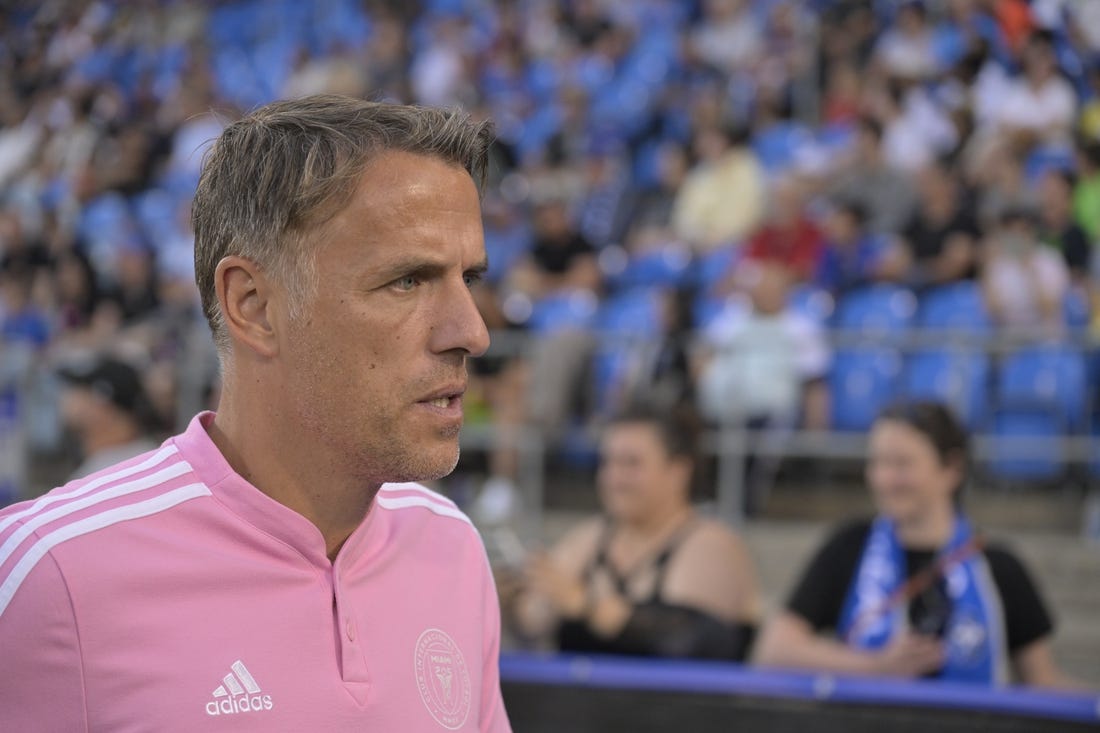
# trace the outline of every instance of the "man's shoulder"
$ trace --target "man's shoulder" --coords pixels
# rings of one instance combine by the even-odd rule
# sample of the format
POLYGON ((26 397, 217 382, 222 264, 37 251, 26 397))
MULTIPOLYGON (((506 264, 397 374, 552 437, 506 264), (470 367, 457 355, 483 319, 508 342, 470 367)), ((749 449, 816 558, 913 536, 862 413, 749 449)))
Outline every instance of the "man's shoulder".
POLYGON ((58 552, 75 548, 78 555, 86 554, 92 541, 100 551, 121 531, 134 528, 141 520, 159 516, 191 499, 210 495, 209 489, 195 478, 190 465, 180 455, 174 444, 169 442, 156 449, 72 481, 37 498, 9 506, 0 512, 0 586, 4 597, 9 598, 48 557, 59 563, 58 552))
POLYGON ((392 520, 403 523, 408 522, 416 524, 429 523, 452 527, 460 530, 476 533, 473 523, 465 513, 449 498, 418 483, 388 483, 381 486, 375 499, 374 504, 388 514, 392 520))

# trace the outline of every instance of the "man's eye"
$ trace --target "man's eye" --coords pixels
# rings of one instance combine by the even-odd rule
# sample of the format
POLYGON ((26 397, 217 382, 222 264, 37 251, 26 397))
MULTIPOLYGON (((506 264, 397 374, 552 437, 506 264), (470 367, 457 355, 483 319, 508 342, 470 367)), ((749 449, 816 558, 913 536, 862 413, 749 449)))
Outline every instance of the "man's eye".
POLYGON ((483 279, 483 273, 469 273, 464 276, 464 281, 467 287, 472 287, 480 283, 483 279))
POLYGON ((406 276, 395 281, 393 286, 397 289, 403 291, 410 291, 415 288, 418 283, 417 277, 412 276, 406 276))

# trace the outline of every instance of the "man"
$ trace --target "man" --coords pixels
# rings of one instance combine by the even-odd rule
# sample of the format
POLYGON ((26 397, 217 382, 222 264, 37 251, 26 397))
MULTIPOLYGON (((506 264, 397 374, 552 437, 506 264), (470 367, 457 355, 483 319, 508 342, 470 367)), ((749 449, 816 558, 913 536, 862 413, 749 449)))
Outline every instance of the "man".
POLYGON ((155 412, 148 398, 139 373, 129 363, 109 357, 103 357, 86 364, 75 364, 60 370, 59 375, 67 386, 62 398, 62 414, 67 427, 74 432, 84 459, 71 478, 81 478, 125 460, 155 449, 156 445, 148 436, 148 432, 155 422, 155 412))
POLYGON ((468 289, 486 268, 477 188, 492 131, 460 114, 326 96, 272 104, 227 127, 208 155, 193 206, 197 282, 222 360, 223 388, 217 413, 203 413, 160 449, 0 513, 0 644, 7 673, 0 676, 0 727, 5 730, 316 731, 509 731, 498 683, 499 609, 483 546, 468 520, 449 500, 411 482, 445 476, 457 462, 467 357, 485 352, 489 337, 468 289))

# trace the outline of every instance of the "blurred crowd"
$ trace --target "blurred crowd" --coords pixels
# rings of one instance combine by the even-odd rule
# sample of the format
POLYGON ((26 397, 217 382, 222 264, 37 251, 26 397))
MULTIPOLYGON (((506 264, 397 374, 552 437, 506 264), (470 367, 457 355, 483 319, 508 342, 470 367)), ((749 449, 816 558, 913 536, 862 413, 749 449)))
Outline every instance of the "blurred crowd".
MULTIPOLYGON (((1066 343, 1098 324, 1095 245, 1100 241, 1100 3, 1083 0, 635 0, 422 0, 246 0, 239 2, 15 1, 0 10, 0 471, 0 494, 27 482, 27 457, 87 457, 88 413, 61 397, 88 387, 108 406, 131 417, 133 438, 177 427, 217 397, 217 364, 194 289, 189 206, 206 145, 242 111, 279 97, 327 93, 464 108, 495 121, 499 137, 484 195, 485 233, 492 271, 476 296, 497 339, 491 355, 476 364, 469 419, 507 430, 533 422, 553 441, 641 396, 668 406, 694 400, 708 420, 774 428, 866 428, 900 376, 897 352, 848 354, 832 344, 830 329, 970 328, 972 334, 1066 343), (140 376, 141 399, 117 398, 134 390, 85 376, 104 373, 104 360, 124 363, 140 376)), ((516 452, 503 442, 489 456, 487 512, 506 511, 517 468, 516 452)), ((959 368, 949 363, 947 384, 933 368, 927 390, 951 400, 973 427, 990 413, 952 390, 959 368)))

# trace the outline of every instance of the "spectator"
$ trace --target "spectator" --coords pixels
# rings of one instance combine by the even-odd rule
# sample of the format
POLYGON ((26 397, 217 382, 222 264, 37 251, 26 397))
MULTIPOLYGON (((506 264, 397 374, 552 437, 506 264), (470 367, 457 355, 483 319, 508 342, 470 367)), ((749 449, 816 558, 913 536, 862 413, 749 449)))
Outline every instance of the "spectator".
POLYGON ((58 342, 67 345, 97 348, 104 345, 116 333, 119 323, 117 308, 106 302, 99 284, 99 278, 90 261, 80 250, 75 248, 63 251, 55 260, 53 271, 53 283, 55 318, 58 342))
POLYGON ((630 210, 631 186, 620 145, 612 139, 591 141, 583 164, 584 176, 584 191, 579 202, 577 214, 578 231, 597 248, 601 249, 609 244, 621 244, 628 224, 627 217, 630 210))
POLYGON ((816 225, 806 215, 804 195, 800 183, 791 177, 775 181, 770 190, 765 223, 749 238, 745 248, 745 255, 748 261, 760 263, 773 263, 787 269, 795 281, 801 283, 809 282, 813 276, 823 250, 823 235, 816 225))
MULTIPOLYGON (((570 222, 565 201, 551 200, 537 206, 534 214, 535 238, 532 253, 515 268, 507 284, 507 289, 524 294, 535 302, 552 295, 576 296, 594 305, 602 282, 594 249, 570 222)), ((554 326, 551 332, 537 339, 530 355, 531 371, 528 415, 534 418, 552 442, 561 437, 583 395, 583 381, 593 346, 591 334, 568 323, 562 328, 554 326)))
POLYGON ((679 405, 692 403, 695 398, 690 352, 692 333, 691 312, 693 292, 689 289, 674 291, 669 290, 661 293, 660 336, 631 345, 630 364, 612 402, 616 409, 643 401, 654 406, 670 410, 679 405))
POLYGON ((34 301, 32 297, 36 272, 23 264, 0 268, 0 342, 6 351, 16 352, 15 346, 32 353, 42 351, 48 346, 51 336, 49 320, 46 313, 34 301))
POLYGON ((654 186, 643 189, 635 198, 630 216, 630 222, 626 245, 635 252, 666 244, 677 239, 672 229, 672 218, 675 199, 686 179, 688 171, 688 161, 686 151, 677 143, 665 143, 659 150, 657 180, 654 186))
POLYGON ((900 279, 905 273, 896 256, 892 257, 889 242, 886 237, 867 231, 867 211, 856 201, 838 201, 828 215, 825 222, 825 240, 813 282, 835 296, 839 296, 877 281, 900 279))
POLYGON ((976 271, 977 248, 980 232, 967 195, 955 174, 941 164, 936 164, 923 171, 920 177, 920 205, 910 223, 902 230, 903 253, 910 263, 910 278, 917 287, 974 278, 976 271))
POLYGON ((1027 571, 1010 551, 986 543, 966 518, 961 501, 969 458, 967 433, 947 408, 935 403, 917 403, 888 408, 872 426, 866 475, 877 512, 875 520, 850 523, 835 531, 809 564, 781 613, 767 624, 756 657, 763 664, 874 676, 921 677, 992 685, 1006 683, 1009 663, 1017 679, 1029 685, 1064 686, 1074 684, 1055 666, 1049 646, 1054 624, 1027 571))
POLYGON ((868 213, 868 230, 882 234, 896 234, 909 222, 916 207, 917 196, 909 176, 891 167, 885 160, 882 153, 882 126, 872 118, 863 118, 859 124, 852 160, 838 171, 835 185, 830 187, 830 191, 834 196, 861 204, 868 213))
POLYGON ((128 242, 117 247, 114 286, 108 289, 105 297, 118 308, 122 325, 133 326, 155 315, 160 305, 160 296, 153 252, 137 242, 128 242))
POLYGON ((897 169, 911 173, 916 173, 939 158, 952 152, 959 145, 959 133, 945 107, 921 87, 906 88, 899 82, 893 81, 870 95, 870 106, 883 128, 882 153, 887 164, 897 169))
MULTIPOLYGON (((828 424, 828 394, 825 378, 830 360, 829 348, 819 324, 788 307, 790 276, 787 269, 771 264, 743 269, 741 274, 751 298, 751 308, 744 310, 729 308, 705 333, 706 346, 698 368, 698 406, 704 417, 717 424, 737 424, 763 431, 769 447, 780 448, 785 436, 801 420, 808 429, 825 429, 828 424)), ((754 514, 778 467, 773 455, 751 460, 747 469, 746 514, 754 514)))
POLYGON ((1086 140, 1100 141, 1100 59, 1094 61, 1088 71, 1088 82, 1089 88, 1086 100, 1082 106, 1078 124, 1079 129, 1086 140))
POLYGON ((566 202, 560 199, 552 199, 536 205, 534 213, 534 244, 530 255, 518 264, 512 273, 508 289, 522 292, 536 300, 550 294, 570 290, 598 290, 600 283, 600 275, 593 246, 575 228, 571 222, 566 202))
POLYGON ((639 407, 623 413, 607 426, 601 442, 601 464, 597 478, 605 517, 589 519, 571 531, 549 553, 532 556, 525 571, 525 589, 515 603, 515 618, 521 632, 532 638, 552 633, 562 651, 676 657, 743 659, 753 638, 759 602, 754 569, 741 540, 722 523, 700 517, 690 503, 690 486, 694 463, 691 425, 666 411, 639 407))
POLYGON ((762 168, 748 145, 747 132, 729 127, 701 129, 695 136, 694 151, 699 161, 688 175, 675 201, 672 217, 673 228, 679 237, 700 252, 707 252, 724 245, 738 242, 755 228, 761 218, 764 202, 764 176, 762 168))
POLYGON ((838 63, 829 70, 824 97, 822 119, 828 125, 846 125, 858 123, 860 107, 861 82, 859 73, 852 63, 838 63))
POLYGON ((1055 169, 1047 172, 1040 182, 1040 240, 1062 255, 1071 278, 1076 285, 1085 285, 1090 278, 1093 255, 1092 247, 1084 231, 1073 218, 1072 199, 1075 182, 1074 175, 1067 171, 1055 169))
POLYGON ((898 9, 893 25, 882 34, 875 48, 875 60, 890 77, 918 81, 932 76, 937 70, 933 33, 928 23, 927 8, 922 0, 906 0, 898 9))
POLYGON ((1079 176, 1073 194, 1073 206, 1074 218, 1085 231, 1094 248, 1100 241, 1100 140, 1085 143, 1079 151, 1078 160, 1079 176))
POLYGON ((690 37, 689 48, 693 54, 708 64, 728 74, 749 70, 758 61, 763 49, 763 29, 756 17, 751 3, 746 0, 704 0, 702 10, 702 19, 698 27, 690 37))
POLYGON ((986 241, 981 281, 987 309, 996 324, 1007 329, 1024 331, 1042 328, 1045 333, 1057 333, 1063 324, 1062 306, 1069 287, 1069 273, 1063 256, 1040 243, 1034 215, 1028 210, 1012 209, 1003 215, 999 226, 986 241))
POLYGON ((1046 32, 1038 32, 1029 39, 1024 50, 1022 75, 1011 84, 999 106, 998 126, 1001 134, 1014 141, 1017 146, 1026 149, 1038 143, 1066 144, 1070 141, 1072 128, 1077 118, 1077 100, 1072 86, 1059 73, 1053 38, 1046 32))
POLYGON ((1022 156, 1008 145, 998 145, 991 151, 984 164, 985 169, 977 174, 981 192, 977 203, 979 224, 984 231, 990 230, 996 226, 1004 212, 1014 208, 1022 208, 1033 209, 1038 207, 1039 199, 1033 186, 1027 181, 1024 169, 1025 165, 1022 156))
POLYGON ((157 423, 157 418, 138 371, 128 363, 111 357, 98 357, 90 363, 72 365, 58 372, 68 386, 62 397, 62 415, 67 428, 73 433, 79 443, 83 461, 71 475, 70 479, 82 478, 107 467, 155 449, 157 445, 150 436, 157 423))

